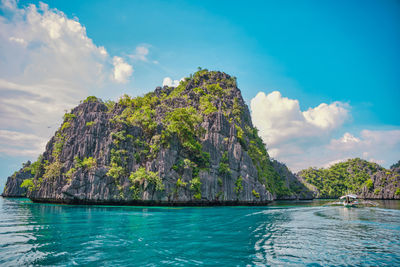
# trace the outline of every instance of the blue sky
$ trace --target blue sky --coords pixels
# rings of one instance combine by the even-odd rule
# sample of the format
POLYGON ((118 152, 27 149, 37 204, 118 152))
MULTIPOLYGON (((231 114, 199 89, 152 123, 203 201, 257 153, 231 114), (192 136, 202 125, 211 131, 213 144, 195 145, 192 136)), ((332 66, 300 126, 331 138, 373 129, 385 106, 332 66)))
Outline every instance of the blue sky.
MULTIPOLYGON (((162 85, 165 76, 177 80, 194 72, 198 66, 214 70, 220 70, 237 77, 242 94, 249 105, 254 99, 253 121, 274 157, 285 162, 294 171, 306 166, 321 166, 350 157, 358 156, 381 163, 386 167, 400 159, 400 125, 398 100, 400 96, 400 10, 399 1, 380 1, 45 1, 49 8, 40 10, 39 1, 3 1, 0 13, 3 32, 0 42, 0 78, 3 82, 0 93, 3 98, 11 97, 10 92, 16 88, 25 92, 36 92, 42 101, 45 95, 54 101, 53 117, 46 116, 48 109, 35 114, 52 127, 47 130, 39 129, 21 115, 20 124, 28 123, 25 128, 10 122, 17 119, 7 113, 11 108, 0 109, 3 134, 30 134, 29 139, 39 143, 51 136, 60 122, 63 111, 79 103, 79 99, 88 94, 114 99, 124 93, 140 95, 162 85), (68 34, 59 18, 76 21, 86 30, 83 35, 93 43, 92 51, 74 53, 76 60, 67 60, 66 66, 79 66, 79 73, 74 74, 72 70, 59 69, 50 59, 66 51, 49 50, 56 38, 58 47, 64 43, 70 52, 83 44, 72 39, 75 33, 68 34), (115 77, 115 56, 133 69, 131 74, 128 68, 120 81, 115 77), (45 88, 55 76, 58 83, 50 83, 54 94, 50 96, 35 87, 45 88), (41 19, 29 21, 29 4, 34 4, 39 10, 34 15, 41 19), (65 103, 56 97, 63 95, 76 95, 65 103), (97 63, 102 66, 101 75, 91 73, 97 63), (37 28, 48 30, 51 38, 46 38, 43 33, 35 33, 37 28), (55 29, 61 33, 51 37, 52 21, 58 25, 55 29), (271 126, 279 132, 291 129, 280 136, 274 136, 271 126), (261 108, 267 104, 276 107, 275 112, 261 108), (105 48, 107 55, 101 56, 100 46, 105 48), (281 125, 276 123, 286 119, 288 124, 281 125), (323 102, 328 105, 317 109, 323 102), (88 66, 81 67, 83 60, 88 66)), ((0 135, 1 182, 25 159, 34 159, 35 151, 24 154, 24 146, 18 151, 13 150, 7 137, 2 144, 0 135)), ((65 54, 58 62, 72 58, 65 54)), ((4 108, 12 102, 2 102, 4 108)))
POLYGON ((353 114, 362 124, 400 124, 396 102, 400 94, 400 69, 398 65, 400 58, 400 30, 400 4, 395 1, 256 1, 249 2, 228 1, 83 1, 47 1, 49 5, 62 11, 70 18, 75 17, 86 27, 88 36, 114 54, 131 53, 138 44, 148 44, 152 46, 151 55, 161 63, 153 69, 137 68, 131 88, 142 88, 146 91, 159 84, 159 80, 165 75, 179 78, 192 72, 199 66, 222 70, 238 77, 245 97, 249 99, 262 89, 278 89, 296 99, 306 108, 322 102, 337 101, 349 101, 370 114, 353 114))

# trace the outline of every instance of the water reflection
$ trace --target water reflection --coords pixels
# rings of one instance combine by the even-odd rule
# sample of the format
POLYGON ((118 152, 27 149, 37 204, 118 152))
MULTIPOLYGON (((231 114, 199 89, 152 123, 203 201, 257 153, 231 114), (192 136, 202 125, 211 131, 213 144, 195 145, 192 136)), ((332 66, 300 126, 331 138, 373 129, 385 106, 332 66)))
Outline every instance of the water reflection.
POLYGON ((374 202, 376 202, 380 205, 378 206, 387 209, 393 209, 400 210, 400 201, 398 200, 377 200, 374 202))

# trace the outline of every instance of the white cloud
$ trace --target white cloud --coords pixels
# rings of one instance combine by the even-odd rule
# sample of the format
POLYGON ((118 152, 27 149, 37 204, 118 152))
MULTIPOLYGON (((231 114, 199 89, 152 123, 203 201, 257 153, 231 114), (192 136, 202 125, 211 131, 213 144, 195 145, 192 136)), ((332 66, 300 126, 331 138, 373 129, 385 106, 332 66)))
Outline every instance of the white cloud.
POLYGON ((123 58, 116 56, 114 56, 113 61, 114 68, 113 73, 113 77, 116 82, 121 83, 127 83, 129 79, 133 72, 133 70, 132 66, 127 63, 123 60, 123 58))
POLYGON ((298 100, 290 99, 282 96, 280 92, 275 91, 267 95, 260 91, 251 101, 251 112, 253 123, 260 131, 260 135, 270 148, 274 148, 279 154, 279 146, 291 140, 302 138, 313 138, 323 136, 340 127, 348 117, 348 105, 340 102, 335 102, 328 105, 323 103, 314 108, 310 108, 306 111, 301 112, 298 100))
POLYGON ((10 37, 9 40, 20 44, 23 45, 27 44, 26 43, 24 39, 22 38, 10 37))
POLYGON ((139 45, 141 46, 137 46, 134 53, 128 56, 132 59, 135 60, 143 61, 147 62, 148 60, 147 55, 148 57, 149 51, 148 47, 144 45, 139 45))
POLYGON ((321 167, 326 167, 349 158, 359 157, 382 164, 386 167, 400 159, 400 130, 379 131, 367 130, 360 131, 359 137, 347 132, 341 137, 335 140, 332 136, 339 131, 341 131, 345 121, 349 118, 349 105, 339 102, 328 104, 323 103, 313 108, 301 112, 298 100, 282 97, 278 90, 267 95, 261 92, 256 95, 251 101, 251 111, 253 123, 259 130, 260 135, 266 144, 270 155, 285 163, 294 171, 312 166, 321 167))
POLYGON ((334 150, 341 151, 345 151, 357 149, 364 149, 365 155, 370 155, 370 151, 371 149, 375 150, 380 149, 375 146, 381 146, 385 150, 400 144, 400 130, 373 131, 371 130, 362 130, 359 138, 356 137, 349 133, 345 133, 340 139, 332 139, 328 147, 329 149, 334 150))
POLYGON ((337 157, 360 157, 381 164, 385 164, 388 166, 396 161, 398 161, 400 157, 400 130, 386 130, 382 131, 372 130, 362 130, 358 138, 349 133, 345 133, 340 139, 332 139, 326 147, 329 151, 337 157))
POLYGON ((2 1, 1 7, 6 14, 3 18, 0 14, 0 129, 0 155, 27 155, 38 154, 44 150, 44 144, 43 140, 47 140, 61 123, 62 114, 88 95, 94 94, 112 82, 126 82, 131 75, 130 66, 120 58, 116 61, 107 52, 104 47, 96 45, 86 34, 86 28, 74 19, 69 19, 65 14, 41 2, 38 6, 31 4, 19 9, 15 1, 2 1), (12 141, 8 135, 21 136, 31 141, 23 142, 12 141), (117 68, 113 69, 116 62, 117 68), (113 76, 117 79, 109 79, 113 76))
POLYGON ((306 111, 302 113, 307 123, 315 126, 320 129, 328 130, 332 130, 337 128, 337 127, 342 125, 347 118, 348 112, 348 105, 340 102, 335 102, 328 105, 328 104, 323 103, 315 108, 310 108, 306 111))
POLYGON ((33 158, 37 157, 43 150, 47 141, 46 138, 41 137, 34 134, 24 133, 16 131, 0 130, 0 153, 4 153, 11 156, 22 156, 26 157, 29 156, 33 158))
POLYGON ((183 79, 182 77, 180 80, 173 80, 173 79, 169 77, 165 77, 163 80, 163 84, 162 84, 163 86, 176 87, 179 85, 180 81, 184 80, 183 79))
POLYGON ((159 62, 158 60, 150 59, 149 58, 150 49, 148 49, 152 46, 148 44, 143 44, 136 47, 134 52, 133 53, 128 55, 127 57, 131 59, 133 61, 140 61, 150 63, 152 63, 156 65, 160 63, 159 62))
POLYGON ((347 132, 339 139, 332 139, 330 144, 330 148, 333 149, 347 150, 351 150, 355 148, 359 143, 360 145, 360 139, 347 132))
POLYGON ((87 37, 85 28, 77 21, 68 18, 61 12, 57 10, 49 8, 46 4, 40 3, 39 7, 32 5, 22 9, 16 8, 12 13, 10 18, 2 18, 0 22, 2 30, 0 36, 0 40, 2 47, 1 54, 3 58, 0 64, 2 72, 2 77, 7 79, 14 78, 11 80, 25 83, 43 81, 44 78, 48 78, 68 81, 72 81, 76 84, 86 84, 97 83, 100 76, 100 82, 104 81, 104 73, 108 71, 107 67, 109 59, 104 48, 95 45, 91 39, 87 37), (16 47, 15 43, 24 44, 16 47))

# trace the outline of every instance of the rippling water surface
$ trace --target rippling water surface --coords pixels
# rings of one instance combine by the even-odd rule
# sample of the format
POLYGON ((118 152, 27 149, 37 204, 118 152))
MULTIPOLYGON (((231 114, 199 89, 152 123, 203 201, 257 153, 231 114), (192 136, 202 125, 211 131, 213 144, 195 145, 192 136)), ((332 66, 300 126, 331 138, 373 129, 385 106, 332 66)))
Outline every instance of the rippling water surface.
POLYGON ((183 265, 243 266, 250 265, 314 265, 377 265, 400 266, 400 202, 396 201, 381 202, 379 208, 350 208, 326 206, 320 201, 296 203, 280 203, 266 207, 207 207, 203 208, 129 207, 74 206, 43 204, 35 204, 26 199, 0 199, 0 266, 41 265, 106 265, 110 266, 183 265))

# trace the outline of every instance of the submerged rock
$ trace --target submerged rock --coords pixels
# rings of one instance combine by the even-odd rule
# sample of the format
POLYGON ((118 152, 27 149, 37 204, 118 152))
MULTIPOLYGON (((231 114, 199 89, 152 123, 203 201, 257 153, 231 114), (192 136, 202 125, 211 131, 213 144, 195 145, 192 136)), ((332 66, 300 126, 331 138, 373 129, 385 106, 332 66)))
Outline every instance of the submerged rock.
POLYGON ((222 72, 201 70, 182 81, 178 87, 158 87, 155 91, 134 99, 124 94, 117 103, 101 101, 95 97, 89 97, 69 113, 65 114, 63 123, 60 128, 48 143, 42 157, 37 162, 38 170, 27 185, 27 196, 34 201, 66 203, 101 204, 196 205, 235 205, 239 204, 258 205, 267 203, 277 198, 309 198, 304 188, 299 189, 295 177, 289 171, 270 159, 263 143, 252 124, 249 111, 236 84, 236 79, 222 72))

